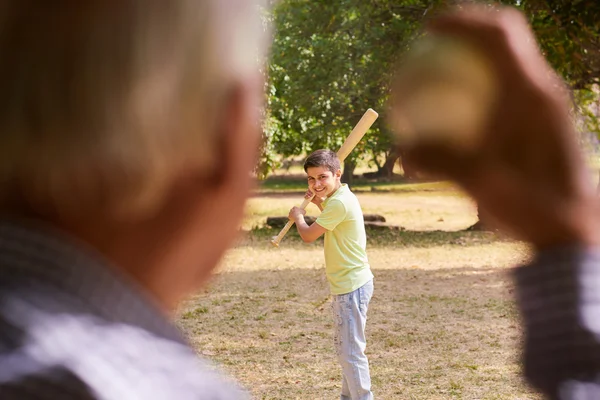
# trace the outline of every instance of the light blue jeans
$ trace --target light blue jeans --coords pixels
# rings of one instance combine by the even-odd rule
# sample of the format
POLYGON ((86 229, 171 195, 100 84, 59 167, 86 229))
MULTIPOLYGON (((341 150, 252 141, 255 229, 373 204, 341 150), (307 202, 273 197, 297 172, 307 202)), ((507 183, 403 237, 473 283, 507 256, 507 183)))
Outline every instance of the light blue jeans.
POLYGON ((365 354, 366 343, 365 330, 368 306, 373 294, 373 279, 361 287, 352 292, 346 294, 333 296, 332 305, 334 320, 334 342, 337 356, 342 369, 342 383, 341 400, 373 400, 368 360, 365 354))

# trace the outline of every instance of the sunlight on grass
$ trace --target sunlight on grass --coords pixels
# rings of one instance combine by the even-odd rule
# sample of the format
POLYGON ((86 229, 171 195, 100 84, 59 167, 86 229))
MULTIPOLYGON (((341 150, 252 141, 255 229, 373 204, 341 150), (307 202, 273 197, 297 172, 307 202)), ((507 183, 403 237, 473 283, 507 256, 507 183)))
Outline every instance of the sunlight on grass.
MULTIPOLYGON (((368 250, 377 286, 369 311, 368 346, 375 395, 384 399, 539 399, 521 382, 518 350, 521 337, 518 314, 512 299, 512 283, 507 273, 509 268, 527 258, 527 248, 517 243, 502 243, 465 247, 446 245, 428 248, 394 248, 393 244, 368 250)), ((340 387, 339 374, 331 342, 332 326, 329 293, 323 270, 323 256, 321 246, 292 244, 278 249, 260 245, 239 247, 229 252, 217 277, 207 289, 182 306, 180 324, 199 353, 213 359, 248 388, 255 398, 282 399, 296 398, 325 399, 336 398, 340 387)))
MULTIPOLYGON (((360 192, 356 193, 365 214, 378 214, 383 215, 388 223, 400 226, 410 230, 457 230, 466 228, 478 221, 476 208, 472 201, 459 191, 447 186, 434 186, 438 190, 432 189, 431 184, 414 184, 413 189, 406 191, 382 192, 360 192), (417 190, 418 185, 428 190, 417 190)), ((302 193, 290 194, 259 194, 248 201, 245 218, 242 227, 247 230, 265 225, 267 216, 286 216, 293 205, 301 205, 303 200, 302 193)), ((307 215, 317 216, 320 212, 312 203, 307 209, 307 215)))
MULTIPOLYGON (((510 272, 512 267, 526 261, 530 254, 527 246, 493 233, 460 231, 476 221, 475 205, 460 192, 450 186, 424 186, 390 192, 364 191, 357 194, 364 212, 384 215, 390 223, 404 226, 407 230, 367 230, 369 259, 375 276, 375 293, 369 309, 367 336, 374 395, 381 399, 540 399, 522 382, 519 350, 522 336, 510 272)), ((329 291, 324 272, 322 240, 309 244, 304 244, 292 230, 277 249, 268 240, 277 231, 263 226, 268 215, 286 215, 290 207, 303 199, 298 193, 261 193, 249 201, 244 226, 248 231, 241 235, 235 247, 227 253, 210 285, 181 305, 177 320, 197 352, 215 362, 244 385, 256 399, 331 399, 339 397, 340 375, 333 349, 329 291)), ((319 211, 312 205, 308 214, 316 215, 319 211)))

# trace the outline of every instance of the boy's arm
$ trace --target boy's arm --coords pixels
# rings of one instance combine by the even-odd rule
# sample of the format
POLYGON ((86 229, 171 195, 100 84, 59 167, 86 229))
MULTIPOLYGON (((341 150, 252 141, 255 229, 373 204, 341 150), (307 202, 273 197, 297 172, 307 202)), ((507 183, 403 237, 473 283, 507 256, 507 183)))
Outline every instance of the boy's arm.
POLYGON ((313 242, 321 236, 327 231, 324 227, 320 226, 317 222, 309 226, 304 219, 304 215, 306 211, 298 207, 293 207, 289 214, 289 218, 295 222, 298 231, 303 241, 309 243, 313 242))

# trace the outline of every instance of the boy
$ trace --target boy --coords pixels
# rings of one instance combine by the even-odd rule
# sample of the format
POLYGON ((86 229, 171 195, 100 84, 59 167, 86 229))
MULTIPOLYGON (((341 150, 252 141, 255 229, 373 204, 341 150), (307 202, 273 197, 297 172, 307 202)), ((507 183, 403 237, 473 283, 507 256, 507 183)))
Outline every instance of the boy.
POLYGON ((306 211, 294 206, 290 211, 289 218, 294 221, 300 235, 305 242, 312 242, 324 234, 325 238, 324 245, 326 272, 332 295, 332 307, 334 318, 334 339, 337 356, 342 369, 342 400, 366 400, 373 399, 370 380, 368 360, 364 352, 366 347, 365 330, 368 306, 373 292, 373 277, 366 253, 366 235, 363 216, 358 200, 348 187, 340 181, 341 175, 340 162, 335 152, 328 150, 317 150, 308 156, 304 164, 304 168, 308 178, 309 189, 306 194, 307 198, 315 194, 312 201, 322 211, 316 222, 308 226, 303 217, 306 211))

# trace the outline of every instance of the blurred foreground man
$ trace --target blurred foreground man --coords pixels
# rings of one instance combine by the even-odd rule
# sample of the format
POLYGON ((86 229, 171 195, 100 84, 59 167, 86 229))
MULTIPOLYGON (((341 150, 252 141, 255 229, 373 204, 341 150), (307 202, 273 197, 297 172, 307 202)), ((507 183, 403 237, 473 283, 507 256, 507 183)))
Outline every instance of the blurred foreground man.
POLYGON ((461 38, 477 48, 490 60, 500 88, 494 109, 476 147, 466 151, 450 141, 421 143, 406 149, 411 161, 426 172, 458 182, 504 230, 531 244, 535 251, 533 262, 515 270, 518 299, 525 325, 524 369, 529 382, 551 399, 600 399, 600 227, 597 197, 577 142, 577 137, 569 112, 567 91, 541 54, 523 15, 511 8, 491 13, 482 8, 467 8, 460 12, 437 19, 429 26, 432 34, 461 38))
POLYGON ((41 1, 3 1, 0 10, 0 399, 237 399, 246 397, 233 385, 222 380, 211 367, 200 362, 170 320, 170 314, 182 297, 196 290, 204 283, 236 234, 251 183, 250 175, 259 141, 258 120, 262 86, 258 65, 267 44, 255 0, 139 0, 41 1))

